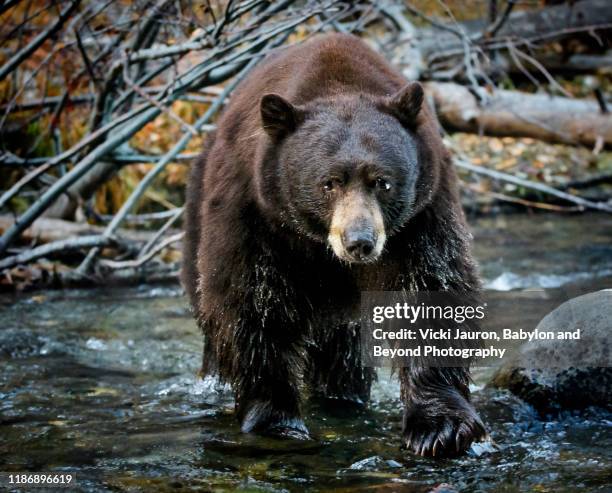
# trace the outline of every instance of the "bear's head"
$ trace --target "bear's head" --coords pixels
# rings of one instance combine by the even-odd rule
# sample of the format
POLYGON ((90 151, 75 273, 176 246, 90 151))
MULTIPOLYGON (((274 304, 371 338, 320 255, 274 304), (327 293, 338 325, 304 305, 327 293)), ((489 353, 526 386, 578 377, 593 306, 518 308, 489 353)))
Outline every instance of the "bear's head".
MULTIPOLYGON (((283 223, 316 240, 327 242, 337 256, 346 262, 367 263, 376 261, 381 255, 388 237, 401 229, 431 195, 435 175, 431 168, 435 159, 423 136, 421 126, 429 127, 426 133, 431 134, 431 115, 423 115, 423 89, 419 83, 410 83, 390 98, 361 95, 334 95, 302 105, 294 105, 277 94, 264 95, 260 104, 262 125, 267 135, 259 172, 259 198, 264 201, 271 196, 275 197, 283 223)), ((435 139, 441 140, 435 129, 435 139)))

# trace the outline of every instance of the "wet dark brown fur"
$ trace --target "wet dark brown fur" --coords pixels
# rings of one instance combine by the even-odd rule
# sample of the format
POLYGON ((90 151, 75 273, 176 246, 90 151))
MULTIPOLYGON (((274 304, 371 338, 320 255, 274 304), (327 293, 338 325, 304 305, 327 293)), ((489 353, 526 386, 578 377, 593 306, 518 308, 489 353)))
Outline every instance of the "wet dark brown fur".
MULTIPOLYGON (((368 400, 373 371, 361 366, 357 320, 361 290, 391 290, 472 292, 480 287, 470 249, 470 238, 458 197, 455 172, 440 137, 438 125, 430 109, 419 101, 411 115, 410 100, 403 111, 394 110, 389 98, 407 85, 406 79, 356 37, 335 34, 321 36, 299 46, 281 50, 265 59, 236 90, 218 123, 218 131, 207 143, 205 153, 193 168, 188 187, 185 257, 182 279, 205 337, 203 371, 231 383, 236 395, 236 411, 244 431, 307 433, 301 417, 301 402, 306 392, 363 402, 368 400), (341 149, 343 134, 354 138, 355 130, 344 132, 344 121, 363 132, 355 145, 362 154, 375 151, 384 156, 386 142, 378 136, 402 132, 414 142, 418 159, 418 181, 400 180, 403 195, 383 207, 389 233, 383 254, 375 263, 346 265, 332 253, 324 240, 330 212, 318 202, 310 207, 302 204, 310 178, 325 172, 308 163, 329 162, 332 155, 352 156, 351 149, 341 149), (281 146, 290 137, 283 121, 263 130, 260 102, 267 93, 276 93, 308 115, 315 115, 326 139, 340 133, 324 146, 309 142, 303 152, 304 160, 283 160, 281 152, 302 152, 298 141, 289 151, 281 146), (324 113, 327 106, 334 106, 333 114, 324 113)), ((467 370, 415 367, 400 370, 401 396, 405 406, 402 444, 421 455, 450 455, 465 450, 473 440, 484 436, 483 425, 469 402, 467 370)), ((306 125, 296 112, 294 126, 306 125)))

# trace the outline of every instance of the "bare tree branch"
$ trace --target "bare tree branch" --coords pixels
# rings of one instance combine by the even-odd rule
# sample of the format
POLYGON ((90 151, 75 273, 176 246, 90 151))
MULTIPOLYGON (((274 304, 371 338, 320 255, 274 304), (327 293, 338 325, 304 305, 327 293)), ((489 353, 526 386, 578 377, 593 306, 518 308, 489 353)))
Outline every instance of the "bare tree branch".
POLYGON ((497 33, 503 26, 506 22, 510 15, 516 3, 516 0, 507 0, 506 7, 502 15, 497 18, 492 19, 493 23, 488 27, 485 33, 485 37, 494 37, 497 33))
POLYGON ((111 236, 99 235, 92 235, 88 236, 84 236, 48 243, 19 254, 0 260, 0 270, 16 266, 17 265, 26 264, 47 256, 58 253, 64 254, 67 252, 78 250, 85 248, 111 246, 117 244, 117 239, 111 236))
POLYGON ((491 178, 541 192, 575 204, 580 207, 580 210, 591 209, 612 213, 612 205, 604 203, 591 201, 568 193, 543 184, 527 180, 505 173, 495 170, 475 165, 470 162, 464 157, 454 160, 457 167, 464 169, 476 174, 487 176, 491 178))

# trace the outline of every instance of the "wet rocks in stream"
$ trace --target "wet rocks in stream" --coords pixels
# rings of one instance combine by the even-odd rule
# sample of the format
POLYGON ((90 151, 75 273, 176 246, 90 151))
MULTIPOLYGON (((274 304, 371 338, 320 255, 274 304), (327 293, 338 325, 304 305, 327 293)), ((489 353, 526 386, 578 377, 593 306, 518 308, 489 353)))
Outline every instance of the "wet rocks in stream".
POLYGON ((557 339, 534 340, 524 343, 513 357, 500 368, 492 378, 491 385, 508 390, 530 404, 543 416, 568 409, 583 409, 593 405, 612 410, 612 368, 610 364, 610 335, 612 331, 612 290, 608 289, 587 294, 565 302, 542 319, 536 329, 540 332, 564 330, 575 333, 580 329, 580 341, 557 339))

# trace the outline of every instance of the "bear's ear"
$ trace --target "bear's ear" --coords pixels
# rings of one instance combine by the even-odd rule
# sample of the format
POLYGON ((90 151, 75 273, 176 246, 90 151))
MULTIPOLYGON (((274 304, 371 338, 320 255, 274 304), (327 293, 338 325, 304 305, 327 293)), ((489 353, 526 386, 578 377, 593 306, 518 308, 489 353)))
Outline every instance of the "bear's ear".
POLYGON ((410 82, 395 94, 387 99, 386 104, 393 114, 404 123, 409 125, 414 124, 421 109, 424 98, 424 93, 423 88, 419 82, 410 82))
POLYGON ((260 105, 262 124, 265 131, 273 138, 281 138, 296 129, 300 118, 300 111, 282 97, 276 94, 267 94, 262 97, 260 105))

